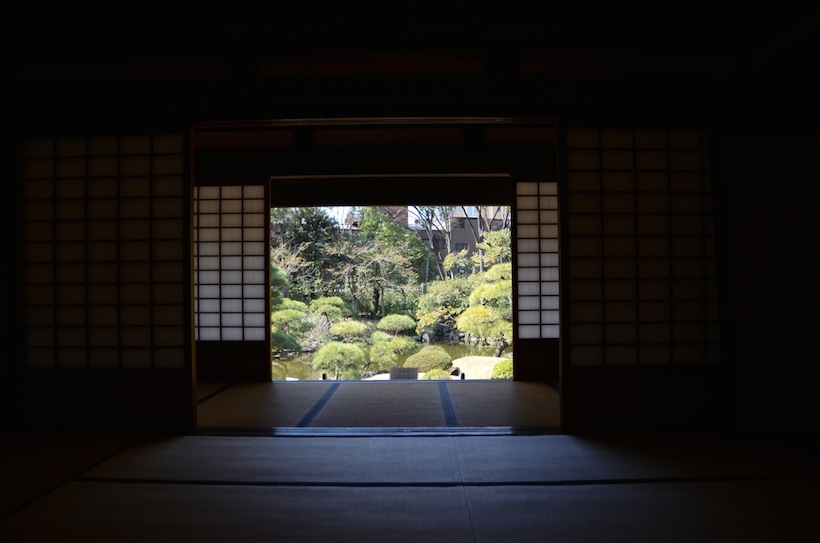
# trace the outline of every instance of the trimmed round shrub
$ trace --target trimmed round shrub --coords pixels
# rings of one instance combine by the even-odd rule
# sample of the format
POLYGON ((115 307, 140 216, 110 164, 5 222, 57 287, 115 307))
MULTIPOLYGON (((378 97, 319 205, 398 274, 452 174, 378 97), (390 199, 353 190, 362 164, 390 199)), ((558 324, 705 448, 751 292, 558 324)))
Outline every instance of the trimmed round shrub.
POLYGON ((309 307, 310 311, 315 312, 319 312, 318 309, 322 307, 327 305, 334 306, 340 309, 344 308, 345 304, 344 300, 340 297, 336 296, 323 296, 310 301, 309 307))
POLYGON ((449 372, 445 370, 439 369, 435 369, 425 373, 422 378, 424 380, 450 380, 451 377, 449 372))
POLYGON ((327 371, 335 375, 335 379, 339 379, 341 375, 354 375, 358 373, 365 362, 365 354, 361 348, 356 345, 338 342, 333 341, 320 348, 313 356, 311 363, 312 369, 327 371))
POLYGON ((337 322, 342 320, 343 316, 342 309, 338 307, 333 305, 326 304, 318 306, 314 309, 310 309, 314 314, 319 315, 326 317, 328 321, 333 322, 337 322))
POLYGON ((452 359, 448 352, 443 347, 436 345, 429 345, 424 347, 416 353, 408 357, 404 363, 404 367, 417 367, 421 372, 427 373, 435 369, 439 369, 449 371, 452 366, 452 359))
POLYGON ((389 345, 392 350, 398 354, 405 355, 412 353, 418 350, 421 345, 410 337, 404 336, 399 336, 389 340, 389 345))
POLYGON ((352 320, 343 320, 332 324, 330 328, 331 334, 350 342, 354 339, 363 337, 369 330, 368 326, 363 322, 352 320))
POLYGON ((377 329, 385 331, 396 335, 403 332, 408 332, 414 330, 416 326, 416 321, 412 318, 406 315, 394 314, 383 317, 377 324, 377 329))
POLYGON ((394 365, 398 357, 395 351, 390 346, 388 342, 384 341, 380 341, 373 344, 368 351, 369 359, 369 369, 376 371, 383 370, 387 370, 394 365))
POLYGON ((289 309, 296 310, 306 314, 309 310, 307 304, 301 301, 295 300, 289 298, 285 298, 277 305, 273 305, 271 310, 275 311, 289 309))
POLYGON ((303 320, 306 314, 296 309, 282 309, 271 312, 271 324, 275 329, 280 330, 299 329, 304 328, 303 320))
POLYGON ((491 379, 513 379, 513 363, 512 359, 508 359, 497 363, 493 368, 491 374, 491 379))

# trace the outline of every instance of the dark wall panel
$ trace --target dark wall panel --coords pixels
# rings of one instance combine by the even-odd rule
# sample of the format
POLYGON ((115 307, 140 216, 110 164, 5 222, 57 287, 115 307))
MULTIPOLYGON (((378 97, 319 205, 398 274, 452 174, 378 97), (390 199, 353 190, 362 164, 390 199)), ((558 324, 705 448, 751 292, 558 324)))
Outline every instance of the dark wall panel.
POLYGON ((571 433, 679 431, 688 432, 702 432, 721 431, 725 428, 723 372, 716 366, 694 366, 690 367, 629 368, 574 368, 565 376, 562 387, 562 421, 564 431, 571 433))
POLYGON ((195 427, 195 408, 193 388, 189 370, 166 370, 162 372, 139 370, 120 370, 116 372, 87 370, 36 370, 27 372, 20 384, 22 413, 21 428, 27 430, 70 430, 124 432, 144 431, 149 432, 188 433, 195 427))
POLYGON ((733 430, 743 435, 814 434, 820 431, 820 393, 820 366, 817 362, 817 309, 820 304, 818 245, 817 235, 820 230, 817 208, 820 199, 820 146, 817 133, 785 134, 747 132, 723 134, 718 141, 718 176, 721 218, 718 224, 724 235, 721 290, 726 314, 725 333, 729 339, 725 351, 730 374, 733 430))

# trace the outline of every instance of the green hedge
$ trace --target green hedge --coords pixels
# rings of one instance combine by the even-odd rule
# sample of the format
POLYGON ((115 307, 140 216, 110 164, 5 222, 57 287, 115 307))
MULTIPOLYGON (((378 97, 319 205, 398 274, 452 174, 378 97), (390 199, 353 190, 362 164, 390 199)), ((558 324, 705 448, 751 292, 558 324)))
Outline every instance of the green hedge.
POLYGON ((429 345, 424 347, 416 353, 408 357, 404 363, 404 367, 418 367, 419 371, 425 373, 438 369, 449 371, 452 366, 452 359, 448 352, 442 347, 435 345, 429 345))
POLYGON ((491 375, 491 379, 513 379, 513 363, 512 359, 509 359, 499 362, 493 367, 491 375))
POLYGON ((422 379, 427 380, 450 380, 451 375, 447 370, 439 369, 434 369, 424 374, 422 379))

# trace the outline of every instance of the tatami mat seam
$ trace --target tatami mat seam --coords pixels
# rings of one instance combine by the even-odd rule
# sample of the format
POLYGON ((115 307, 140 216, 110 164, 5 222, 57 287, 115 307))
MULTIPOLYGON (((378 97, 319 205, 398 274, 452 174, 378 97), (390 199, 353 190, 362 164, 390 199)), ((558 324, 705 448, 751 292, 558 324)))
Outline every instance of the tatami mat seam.
POLYGON ((235 385, 237 383, 229 383, 206 395, 197 401, 198 405, 203 403, 224 392, 235 385))
POLYGON ((759 475, 659 477, 603 479, 557 480, 476 481, 438 481, 416 482, 387 481, 256 481, 185 479, 152 479, 105 477, 76 477, 71 482, 113 484, 166 485, 218 486, 271 487, 338 487, 361 488, 434 488, 446 487, 450 488, 463 487, 481 488, 490 487, 550 487, 659 484, 704 483, 771 481, 819 480, 820 475, 813 474, 787 475, 759 475))
POLYGON ((297 424, 296 427, 307 427, 319 413, 327 403, 332 395, 336 392, 340 385, 341 384, 337 382, 332 384, 322 396, 297 424))
POLYGON ((46 490, 36 495, 12 508, 2 515, 0 515, 0 522, 37 501, 54 492, 69 483, 80 480, 83 474, 89 472, 99 465, 146 439, 149 436, 141 435, 129 442, 121 446, 116 450, 98 459, 91 465, 80 470, 74 475, 66 478, 56 483, 46 490))
POLYGON ((450 427, 455 427, 459 426, 448 390, 446 382, 439 382, 439 388, 442 408, 447 426, 450 427))

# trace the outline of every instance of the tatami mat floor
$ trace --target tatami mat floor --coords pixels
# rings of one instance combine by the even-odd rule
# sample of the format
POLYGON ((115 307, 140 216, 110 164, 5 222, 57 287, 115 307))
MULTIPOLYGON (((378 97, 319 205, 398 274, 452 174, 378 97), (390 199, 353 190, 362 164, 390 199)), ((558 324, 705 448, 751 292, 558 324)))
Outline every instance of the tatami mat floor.
MULTIPOLYGON (((97 462, 0 519, 0 542, 198 542, 473 542, 729 542, 813 542, 820 540, 820 464, 818 458, 786 443, 725 439, 714 436, 676 435, 625 435, 591 436, 545 435, 493 436, 282 437, 193 435, 189 436, 146 436, 111 455, 97 449, 97 462)), ((60 463, 60 448, 52 449, 52 462, 60 463)), ((75 449, 88 438, 77 435, 75 449)))
POLYGON ((198 424, 201 434, 238 430, 263 432, 267 430, 348 428, 399 429, 434 429, 505 428, 531 432, 552 433, 560 432, 560 406, 558 391, 546 383, 492 380, 410 381, 327 381, 312 381, 221 384, 202 384, 199 391, 198 424))
POLYGON ((548 386, 462 387, 463 383, 363 383, 299 382, 280 386, 208 384, 199 388, 200 423, 214 425, 192 435, 140 435, 49 433, 5 435, 0 442, 0 541, 13 543, 224 542, 416 542, 433 543, 622 542, 705 543, 810 542, 820 541, 820 458, 816 448, 801 442, 773 439, 741 439, 709 434, 637 434, 567 435, 555 430, 558 394, 548 386), (531 428, 533 432, 502 432, 497 429, 531 428), (388 405, 399 410, 381 414, 388 405))

